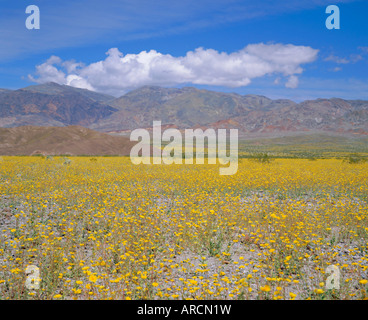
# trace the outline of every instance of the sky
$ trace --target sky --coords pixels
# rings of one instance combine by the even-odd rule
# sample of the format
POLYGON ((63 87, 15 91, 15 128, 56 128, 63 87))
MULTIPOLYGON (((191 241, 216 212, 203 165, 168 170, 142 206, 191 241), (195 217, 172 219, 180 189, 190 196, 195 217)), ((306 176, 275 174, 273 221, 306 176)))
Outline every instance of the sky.
POLYGON ((15 89, 50 81, 109 94, 117 97, 144 85, 171 87, 193 86, 202 89, 243 94, 260 94, 274 99, 282 98, 300 101, 319 98, 368 99, 368 0, 362 0, 258 0, 191 0, 121 1, 83 0, 79 1, 41 0, 0 0, 0 88, 15 89), (337 5, 340 15, 340 29, 328 29, 325 22, 332 13, 325 13, 328 5, 337 5), (27 29, 26 20, 34 12, 26 13, 28 5, 36 5, 40 12, 40 29, 27 29))

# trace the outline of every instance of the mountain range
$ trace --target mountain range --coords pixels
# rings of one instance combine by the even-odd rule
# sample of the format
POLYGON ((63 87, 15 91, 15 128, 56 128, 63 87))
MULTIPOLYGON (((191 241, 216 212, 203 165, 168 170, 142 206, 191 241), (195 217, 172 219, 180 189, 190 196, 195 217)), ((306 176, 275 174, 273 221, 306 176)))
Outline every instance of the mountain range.
POLYGON ((337 135, 368 136, 368 101, 356 100, 345 100, 337 98, 309 100, 298 103, 285 99, 274 100, 258 95, 244 95, 203 90, 191 87, 175 88, 166 88, 151 86, 145 86, 129 92, 119 98, 91 91, 53 83, 46 83, 15 90, 0 89, 0 127, 7 128, 23 126, 52 126, 60 127, 76 125, 107 133, 124 134, 135 128, 151 128, 153 120, 161 120, 163 125, 175 127, 180 129, 201 127, 222 128, 237 128, 242 136, 259 136, 266 135, 273 136, 314 133, 319 132, 337 135))

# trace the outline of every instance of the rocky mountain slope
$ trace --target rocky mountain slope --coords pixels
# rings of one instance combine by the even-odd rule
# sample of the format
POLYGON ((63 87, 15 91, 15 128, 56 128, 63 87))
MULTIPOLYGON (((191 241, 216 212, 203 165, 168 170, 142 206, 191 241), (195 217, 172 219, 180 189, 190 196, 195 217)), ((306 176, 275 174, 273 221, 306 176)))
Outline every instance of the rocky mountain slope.
POLYGON ((41 84, 14 91, 8 90, 0 90, 0 127, 14 127, 24 125, 57 126, 80 125, 102 132, 123 132, 138 128, 151 128, 153 120, 161 120, 163 125, 181 128, 201 127, 224 128, 238 128, 242 135, 270 135, 310 133, 320 132, 333 134, 360 135, 364 136, 368 135, 368 101, 355 100, 350 101, 337 98, 311 100, 298 103, 285 99, 273 100, 264 96, 252 95, 241 95, 233 93, 224 93, 197 89, 192 87, 176 88, 166 88, 147 86, 134 90, 118 98, 82 89, 59 85, 54 83, 41 84))
POLYGON ((12 127, 28 125, 53 126, 81 125, 87 126, 116 112, 117 110, 105 102, 111 98, 110 97, 85 90, 77 89, 67 86, 62 86, 53 83, 49 83, 44 85, 30 87, 13 91, 7 90, 0 92, 0 127, 12 127))

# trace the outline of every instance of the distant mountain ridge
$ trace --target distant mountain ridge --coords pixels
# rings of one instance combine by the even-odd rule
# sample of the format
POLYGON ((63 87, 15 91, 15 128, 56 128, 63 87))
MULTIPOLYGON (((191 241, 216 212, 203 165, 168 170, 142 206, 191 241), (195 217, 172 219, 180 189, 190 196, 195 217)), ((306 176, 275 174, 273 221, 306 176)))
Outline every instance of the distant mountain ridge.
POLYGON ((145 86, 129 92, 118 98, 103 94, 54 83, 47 83, 16 90, 0 90, 0 127, 14 127, 26 125, 55 126, 79 125, 103 132, 118 132, 127 131, 137 128, 152 127, 152 120, 161 120, 162 124, 180 128, 204 127, 223 128, 237 128, 241 134, 245 135, 270 134, 268 135, 322 132, 333 134, 360 135, 364 136, 368 135, 368 101, 358 100, 344 100, 339 98, 310 100, 298 103, 285 99, 272 100, 264 96, 254 95, 241 95, 234 93, 224 93, 197 89, 192 87, 176 88, 166 88, 151 86, 145 86))
POLYGON ((65 85, 60 85, 56 83, 51 82, 39 85, 34 85, 23 88, 22 90, 25 90, 33 92, 48 94, 50 95, 55 94, 63 94, 67 92, 74 92, 82 95, 95 101, 101 102, 105 102, 110 101, 115 99, 115 97, 108 95, 84 89, 77 88, 65 85))
POLYGON ((111 98, 105 95, 96 93, 86 90, 78 89, 68 86, 63 86, 53 83, 49 83, 44 85, 34 86, 12 91, 8 90, 0 92, 0 127, 14 127, 27 125, 54 126, 80 125, 87 126, 99 120, 108 116, 117 111, 117 110, 105 102, 111 98))

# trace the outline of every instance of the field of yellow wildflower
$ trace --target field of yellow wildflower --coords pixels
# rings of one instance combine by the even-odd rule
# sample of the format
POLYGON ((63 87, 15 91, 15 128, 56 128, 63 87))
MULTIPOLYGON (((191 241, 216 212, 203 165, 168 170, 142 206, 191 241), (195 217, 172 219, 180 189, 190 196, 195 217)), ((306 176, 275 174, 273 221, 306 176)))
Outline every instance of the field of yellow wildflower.
POLYGON ((0 299, 283 299, 363 299, 367 297, 368 263, 368 163, 350 163, 335 159, 310 161, 306 159, 277 159, 267 164, 240 158, 238 172, 232 176, 220 176, 218 165, 133 165, 128 157, 71 157, 67 159, 60 157, 3 157, 0 162, 0 299), (26 281, 32 274, 26 272, 27 266, 34 266, 38 269, 39 288, 26 286, 26 281), (332 275, 325 269, 335 264, 334 288, 328 288, 332 275))

